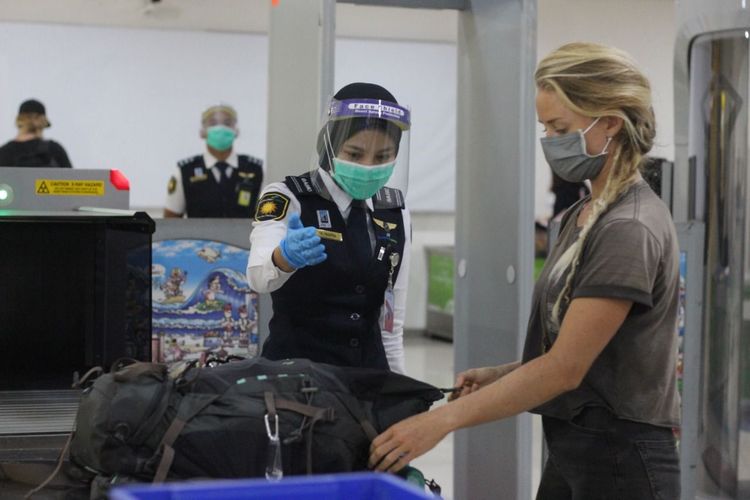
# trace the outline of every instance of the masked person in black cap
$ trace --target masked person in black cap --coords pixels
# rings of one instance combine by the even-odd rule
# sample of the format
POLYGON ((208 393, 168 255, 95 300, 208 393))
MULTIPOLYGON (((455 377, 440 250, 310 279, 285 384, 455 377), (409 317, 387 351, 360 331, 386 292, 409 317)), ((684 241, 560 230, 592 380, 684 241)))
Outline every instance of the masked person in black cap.
POLYGON ((411 232, 409 214, 403 203, 408 171, 408 135, 411 114, 383 87, 368 83, 353 83, 342 88, 332 99, 318 137, 313 168, 310 172, 268 185, 260 197, 250 238, 252 249, 248 264, 248 276, 253 290, 272 293, 273 309, 269 336, 263 346, 262 356, 270 359, 305 358, 334 365, 368 367, 404 372, 403 334, 411 232))
POLYGON ((237 126, 237 113, 231 106, 225 105, 210 106, 202 115, 200 137, 206 140, 206 152, 180 161, 168 183, 168 193, 163 217, 178 217, 251 218, 254 212, 263 178, 262 160, 248 155, 237 154, 233 149, 233 143, 239 133, 237 126))
POLYGON ((18 133, 15 139, 0 147, 0 166, 17 167, 52 167, 73 168, 64 148, 58 142, 42 139, 43 130, 51 126, 46 116, 45 106, 37 100, 31 99, 21 103, 16 121, 18 133))

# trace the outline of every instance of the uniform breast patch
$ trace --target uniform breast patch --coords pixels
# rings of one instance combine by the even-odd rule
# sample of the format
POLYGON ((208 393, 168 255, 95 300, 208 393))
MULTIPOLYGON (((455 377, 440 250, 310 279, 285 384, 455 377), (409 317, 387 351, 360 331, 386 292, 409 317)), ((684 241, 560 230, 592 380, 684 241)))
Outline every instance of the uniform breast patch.
POLYGON ((259 221, 280 220, 284 218, 287 212, 290 200, 288 196, 278 192, 268 192, 261 197, 258 202, 255 215, 255 220, 259 221))
POLYGON ((168 183, 168 194, 172 194, 176 191, 177 181, 175 176, 171 176, 168 183))

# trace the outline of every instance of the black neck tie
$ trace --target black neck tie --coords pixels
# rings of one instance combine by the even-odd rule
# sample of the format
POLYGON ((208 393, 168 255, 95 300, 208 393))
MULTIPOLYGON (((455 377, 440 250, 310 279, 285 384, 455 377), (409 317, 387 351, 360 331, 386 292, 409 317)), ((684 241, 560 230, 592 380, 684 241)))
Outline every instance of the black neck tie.
POLYGON ((228 179, 229 179, 230 172, 231 166, 227 163, 223 161, 218 161, 215 165, 218 169, 220 173, 220 183, 228 179))
POLYGON ((347 232, 353 254, 355 264, 359 267, 363 268, 368 266, 372 256, 372 249, 367 224, 366 208, 363 201, 353 200, 347 222, 347 232))

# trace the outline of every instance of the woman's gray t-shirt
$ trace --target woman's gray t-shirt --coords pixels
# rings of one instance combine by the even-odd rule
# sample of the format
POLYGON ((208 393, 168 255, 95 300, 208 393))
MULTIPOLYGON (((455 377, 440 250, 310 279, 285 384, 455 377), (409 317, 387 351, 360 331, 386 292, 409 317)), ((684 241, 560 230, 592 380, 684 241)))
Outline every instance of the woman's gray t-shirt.
MULTIPOLYGON (((679 396, 676 385, 678 287, 679 283, 679 260, 678 241, 669 211, 662 201, 642 180, 630 187, 598 220, 587 237, 571 290, 571 299, 589 297, 627 299, 634 304, 620 328, 594 362, 579 387, 552 400, 532 411, 543 415, 570 420, 586 406, 604 406, 620 418, 667 427, 679 426, 679 396)), ((555 342, 558 331, 551 319, 551 310, 568 274, 553 284, 549 279, 550 270, 563 253, 575 240, 580 232, 576 220, 587 198, 570 208, 563 218, 559 237, 535 286, 523 358, 524 363, 544 353, 543 342, 555 342)))

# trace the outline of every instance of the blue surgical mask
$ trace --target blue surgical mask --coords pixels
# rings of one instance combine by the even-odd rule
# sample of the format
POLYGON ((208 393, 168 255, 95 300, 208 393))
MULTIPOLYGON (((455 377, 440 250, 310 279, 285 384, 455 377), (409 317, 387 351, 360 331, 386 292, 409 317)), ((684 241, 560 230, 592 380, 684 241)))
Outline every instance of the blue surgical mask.
POLYGON ((208 146, 218 151, 225 151, 231 148, 237 134, 234 129, 224 125, 215 125, 207 128, 206 133, 207 134, 206 139, 208 146))
POLYGON ((607 148, 612 140, 609 136, 602 152, 596 155, 588 155, 586 146, 585 135, 599 120, 599 117, 585 129, 557 136, 541 138, 541 143, 544 154, 551 168, 556 175, 569 182, 581 182, 588 179, 595 179, 600 173, 606 162, 608 153, 607 148))
POLYGON ((369 166, 334 158, 333 161, 333 177, 340 187, 354 199, 361 200, 367 199, 375 195, 375 193, 385 185, 392 175, 395 165, 395 161, 378 165, 369 166))

